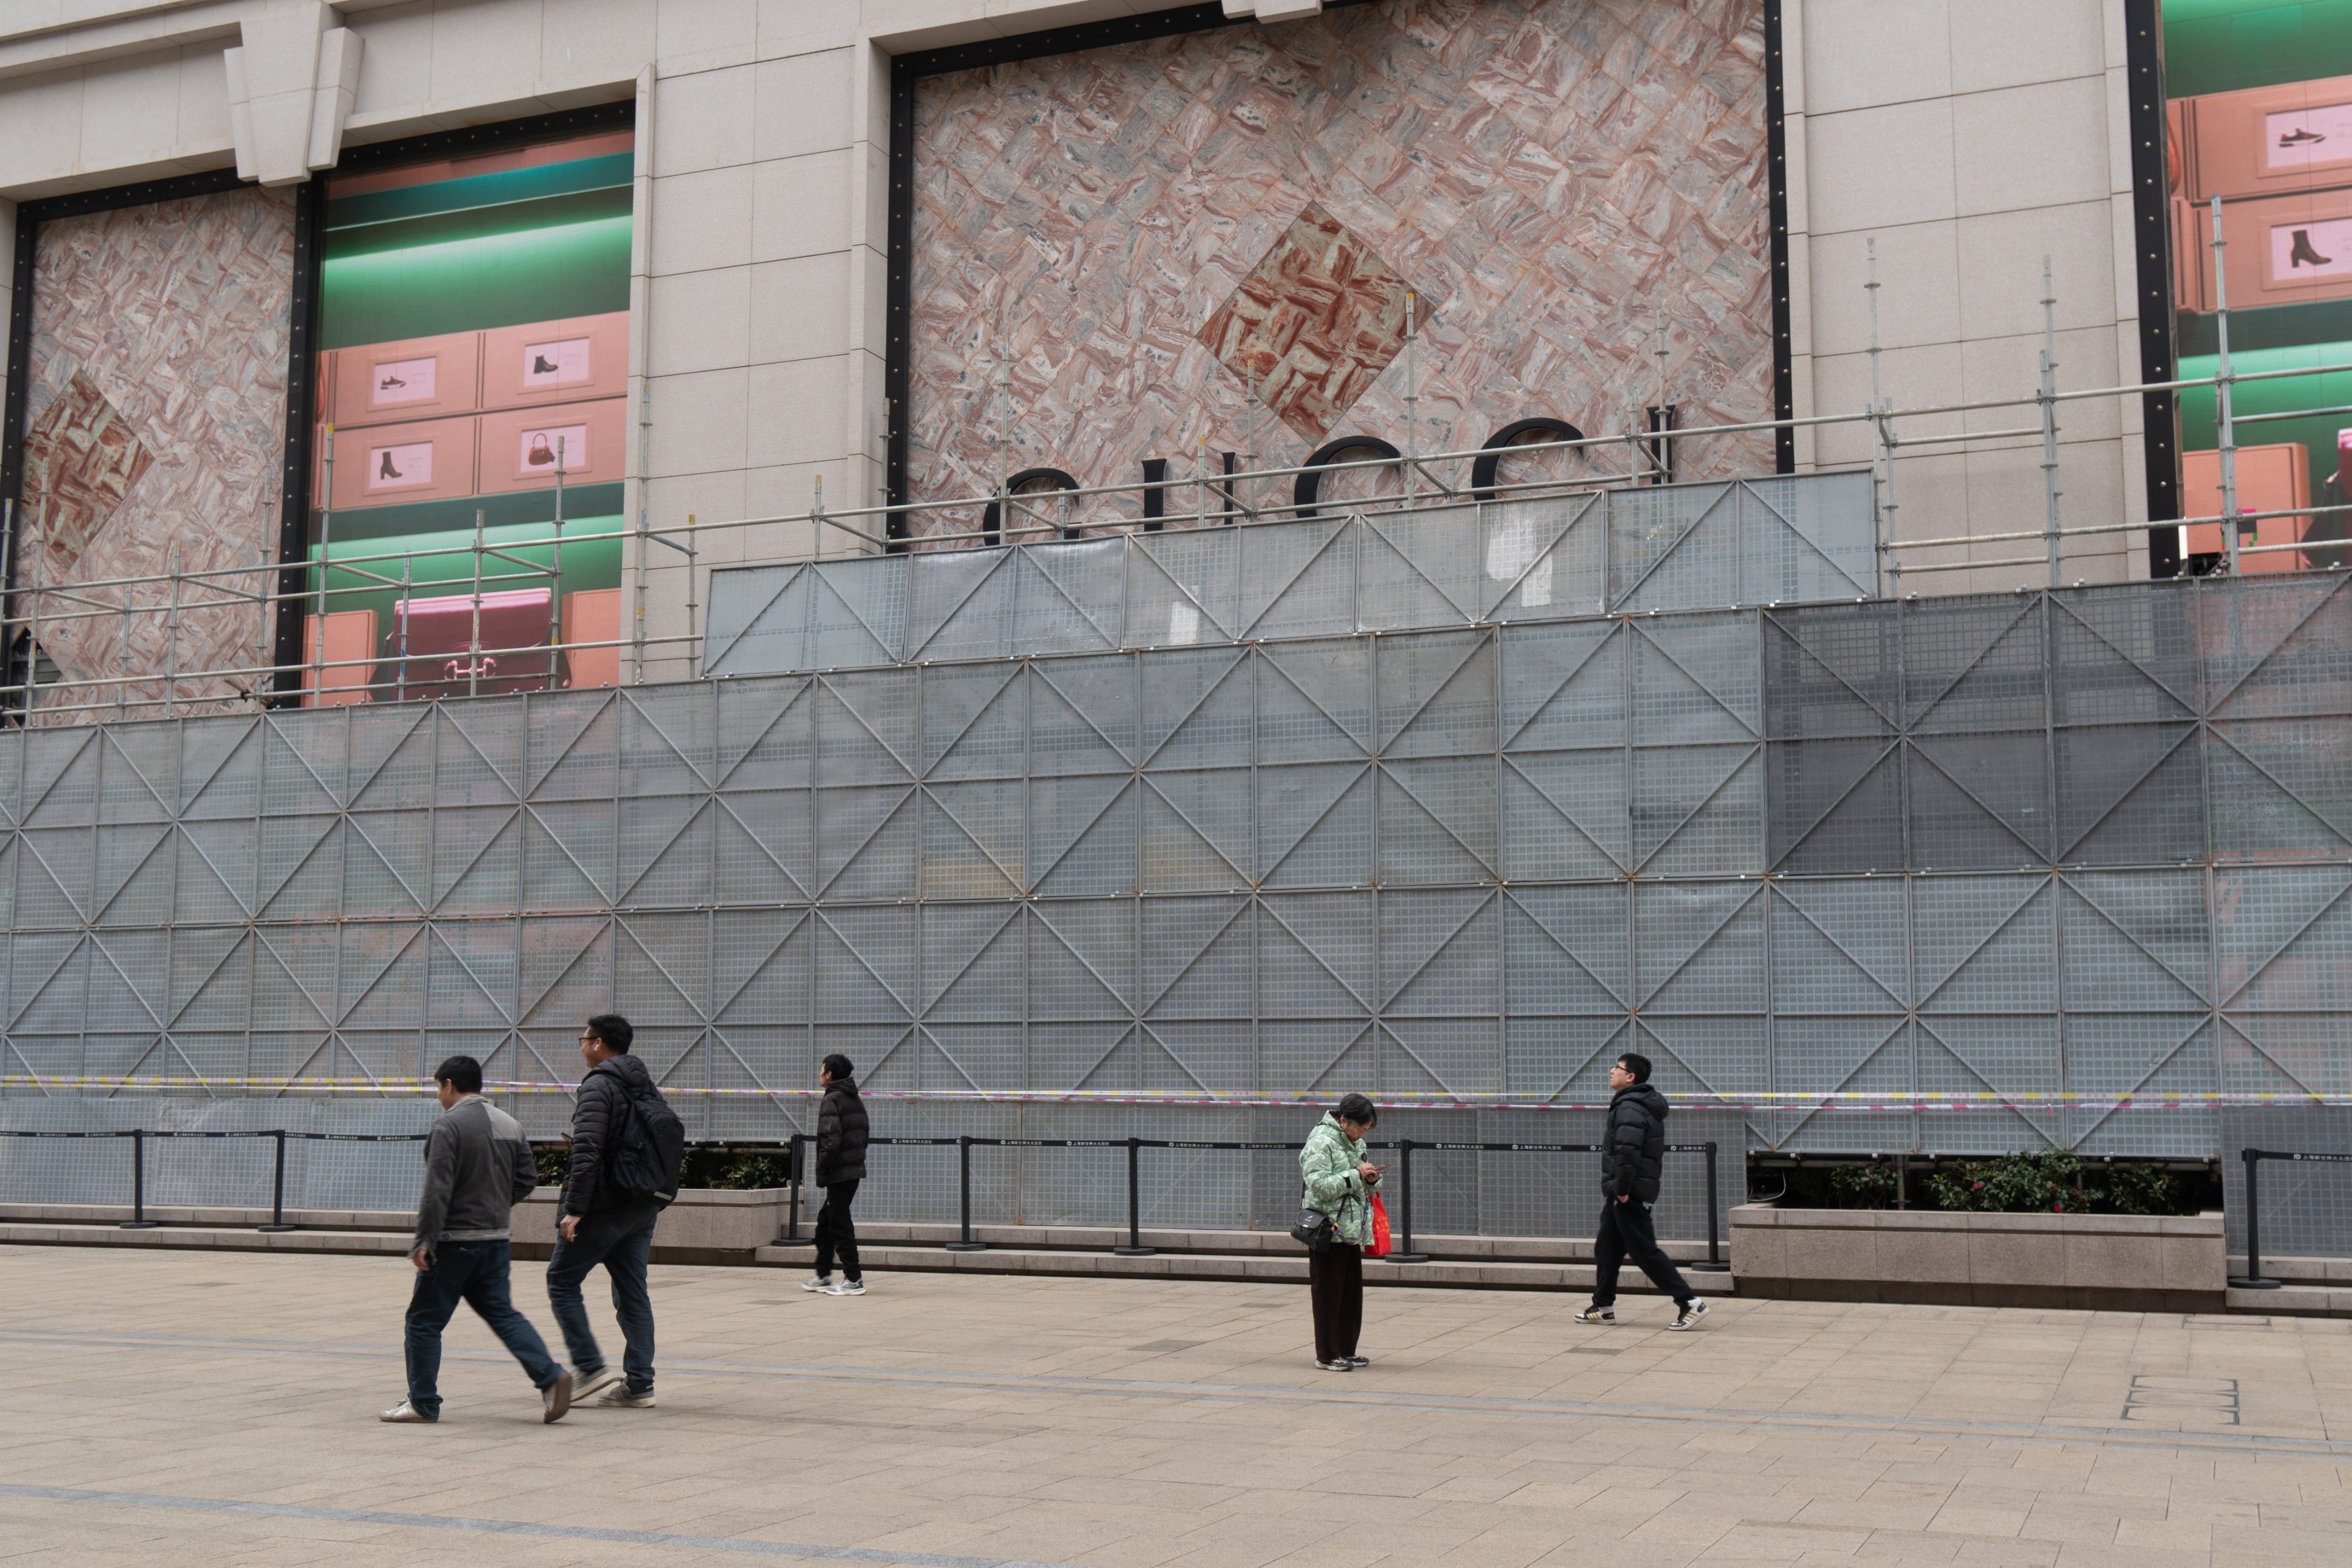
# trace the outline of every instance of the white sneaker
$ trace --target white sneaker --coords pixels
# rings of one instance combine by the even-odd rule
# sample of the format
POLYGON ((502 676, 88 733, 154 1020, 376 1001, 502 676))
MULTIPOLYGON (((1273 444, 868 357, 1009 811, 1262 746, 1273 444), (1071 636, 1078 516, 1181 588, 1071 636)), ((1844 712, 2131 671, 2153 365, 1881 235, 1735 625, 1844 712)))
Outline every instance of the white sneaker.
POLYGON ((1709 1309, 1703 1299, 1694 1297, 1681 1307, 1675 1320, 1668 1326, 1669 1331, 1687 1331, 1693 1329, 1709 1309))
POLYGON ((804 1291, 821 1292, 829 1290, 833 1282, 830 1276, 823 1275, 813 1275, 802 1282, 801 1287, 804 1291))
POLYGON ((861 1296, 866 1293, 866 1285, 862 1279, 845 1280, 835 1283, 829 1283, 820 1288, 824 1293, 838 1296, 861 1296))
POLYGON ((572 1403, 585 1403, 614 1384, 624 1382, 625 1373, 610 1364, 584 1376, 575 1374, 576 1381, 572 1394, 572 1403))
POLYGON ((385 1423, 403 1424, 437 1424, 437 1415, 427 1415, 419 1411, 404 1398, 400 1404, 380 1414, 379 1420, 385 1423))
POLYGON ((559 1369, 558 1378, 542 1391, 543 1422, 551 1424, 562 1419, 572 1405, 574 1392, 574 1376, 569 1369, 559 1369))

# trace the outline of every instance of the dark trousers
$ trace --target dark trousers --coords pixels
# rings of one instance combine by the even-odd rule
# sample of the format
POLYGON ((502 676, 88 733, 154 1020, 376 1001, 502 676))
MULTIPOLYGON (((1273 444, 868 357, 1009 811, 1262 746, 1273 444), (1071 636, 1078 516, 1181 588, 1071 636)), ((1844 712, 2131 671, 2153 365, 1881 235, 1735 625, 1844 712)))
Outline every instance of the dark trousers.
POLYGON ((1659 1289, 1679 1304, 1690 1300, 1695 1294, 1656 1242, 1651 1210, 1637 1200, 1621 1203, 1606 1198, 1594 1245, 1595 1267, 1594 1304, 1606 1306, 1614 1302, 1621 1265, 1629 1257, 1659 1289))
POLYGON ((462 1242, 444 1240, 436 1246, 430 1268, 417 1272, 405 1321, 405 1356, 409 1401, 420 1413, 437 1417, 442 1403, 436 1390, 443 1331, 461 1300, 472 1307, 520 1363, 537 1388, 545 1389, 561 1374, 537 1329, 511 1305, 509 1291, 510 1247, 505 1240, 462 1242))
POLYGON ((629 1389, 639 1394, 651 1390, 654 1383, 655 1324, 647 1285, 648 1256, 660 1205, 648 1203, 582 1218, 574 1240, 558 1239, 548 1263, 547 1284, 551 1305, 563 1334, 573 1368, 583 1378, 604 1368, 604 1361, 590 1324, 581 1287, 589 1272, 601 1262, 610 1279, 612 1303, 625 1340, 624 1367, 629 1389))
POLYGON ((1309 1280, 1317 1359, 1325 1363, 1356 1355, 1363 1315, 1362 1251, 1360 1246, 1335 1243, 1309 1251, 1309 1280))
POLYGON ((856 1282, 863 1278, 851 1205, 860 1183, 856 1179, 835 1183, 825 1189, 826 1196, 814 1225, 814 1273, 823 1278, 830 1275, 837 1251, 845 1279, 856 1282))

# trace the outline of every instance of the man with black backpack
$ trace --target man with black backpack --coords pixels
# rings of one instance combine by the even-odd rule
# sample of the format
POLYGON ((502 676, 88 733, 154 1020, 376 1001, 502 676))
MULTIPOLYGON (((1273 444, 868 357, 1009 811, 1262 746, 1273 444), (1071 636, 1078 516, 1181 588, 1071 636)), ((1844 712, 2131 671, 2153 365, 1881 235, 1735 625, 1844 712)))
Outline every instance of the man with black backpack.
POLYGON ((635 1032, 625 1017, 603 1014, 588 1020, 579 1041, 587 1070, 575 1100, 570 1163, 560 1205, 559 1235, 545 1276, 551 1307, 575 1369, 574 1404, 639 1408, 654 1405, 655 1324, 647 1285, 649 1253, 658 1214, 676 1195, 684 1142, 683 1125, 663 1099, 641 1060, 629 1052, 635 1032), (625 1339, 624 1372, 607 1367, 590 1325, 581 1289, 586 1275, 601 1262, 609 1275, 614 1310, 625 1339))

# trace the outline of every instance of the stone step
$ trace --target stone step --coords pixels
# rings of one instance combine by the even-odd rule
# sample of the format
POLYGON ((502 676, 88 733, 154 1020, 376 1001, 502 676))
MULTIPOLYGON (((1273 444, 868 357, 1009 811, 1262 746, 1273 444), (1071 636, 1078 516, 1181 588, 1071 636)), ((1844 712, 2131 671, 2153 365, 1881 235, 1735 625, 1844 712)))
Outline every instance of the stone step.
POLYGON ((2231 1287, 2226 1292, 2227 1308, 2230 1312, 2273 1316, 2352 1318, 2352 1287, 2298 1284, 2285 1284, 2275 1289, 2252 1289, 2231 1287))
POLYGON ((409 1232, 320 1229, 264 1234, 249 1226, 163 1225, 154 1228, 123 1229, 118 1222, 98 1224, 0 1220, 0 1245, 79 1246, 352 1255, 399 1258, 406 1253, 409 1232))
MULTIPOLYGON (((861 1264, 868 1270, 990 1273, 1098 1278, 1172 1279, 1302 1284, 1307 1280, 1307 1257, 1294 1241, 1287 1256, 1249 1252, 1172 1251, 1148 1257, 1121 1257, 1111 1253, 992 1245, 981 1252, 953 1252, 942 1247, 866 1241, 866 1226, 859 1226, 861 1264)), ((1594 1280, 1591 1265, 1496 1260, 1435 1260, 1419 1265, 1368 1258, 1363 1265, 1367 1286, 1544 1290, 1589 1292, 1594 1280)), ((793 1268, 807 1268, 811 1254, 805 1247, 768 1247, 754 1254, 759 1264, 793 1268)), ((1735 1285, 1729 1274, 1694 1273, 1688 1277, 1701 1294, 1731 1295, 1735 1285)), ((1653 1293, 1647 1279, 1629 1268, 1620 1283, 1622 1293, 1653 1293)))
MULTIPOLYGON (((2290 1284, 2316 1285, 2352 1290, 2352 1258, 2277 1257, 2265 1254, 2263 1264, 2264 1277, 2290 1284)), ((2227 1259, 2228 1273, 2233 1278, 2242 1277, 2247 1270, 2245 1255, 2230 1255, 2227 1259)))

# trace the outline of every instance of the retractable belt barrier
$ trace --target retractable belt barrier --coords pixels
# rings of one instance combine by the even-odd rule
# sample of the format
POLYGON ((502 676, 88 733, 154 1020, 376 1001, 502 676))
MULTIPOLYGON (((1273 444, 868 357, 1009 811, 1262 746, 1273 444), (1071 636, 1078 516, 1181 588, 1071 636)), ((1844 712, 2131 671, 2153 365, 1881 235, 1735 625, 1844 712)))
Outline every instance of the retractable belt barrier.
POLYGON ((2246 1186, 2247 1269, 2245 1276, 2230 1278, 2226 1282, 2231 1288, 2263 1290, 2282 1289, 2282 1281, 2263 1277, 2262 1267, 2259 1198, 2259 1164, 2263 1160, 2315 1163, 2352 1163, 2352 1153, 2267 1151, 2250 1147, 2242 1150, 2246 1186))
MULTIPOLYGON (((1118 1257, 1145 1257, 1157 1250, 1140 1243, 1139 1171, 1141 1152, 1145 1149, 1297 1152, 1297 1142, 1238 1140, 1103 1139, 1024 1139, 961 1135, 940 1137, 868 1137, 868 1145, 955 1147, 959 1151, 960 1238, 945 1245, 950 1252, 984 1251, 989 1244, 974 1239, 971 1212, 971 1151, 976 1147, 1056 1149, 1124 1148, 1127 1152, 1128 1242, 1112 1249, 1118 1257)), ((1483 1142, 1402 1139, 1366 1144, 1368 1148, 1400 1152, 1400 1245, 1385 1260, 1402 1265, 1430 1261, 1429 1255, 1413 1250, 1412 1153, 1421 1151, 1530 1153, 1601 1153, 1602 1145, 1587 1143, 1483 1142)), ((1706 1259, 1685 1266, 1696 1272, 1728 1272, 1720 1250, 1717 1143, 1666 1145, 1667 1153, 1702 1153, 1706 1160, 1707 1247, 1706 1259)), ((794 1133, 791 1139, 790 1168, 793 1173, 786 1231, 776 1245, 811 1245, 814 1239, 798 1235, 804 1144, 812 1141, 807 1133, 794 1133)))
POLYGON ((256 1228, 262 1233, 289 1232, 299 1228, 284 1222, 285 1148, 289 1140, 349 1142, 424 1142, 426 1133, 385 1134, 304 1131, 278 1129, 256 1130, 150 1130, 146 1129, 59 1131, 0 1129, 0 1137, 44 1139, 128 1138, 132 1142, 133 1218, 119 1226, 127 1229, 156 1228, 160 1222, 148 1221, 144 1215, 144 1148, 148 1140, 269 1138, 275 1141, 271 1221, 256 1228))

